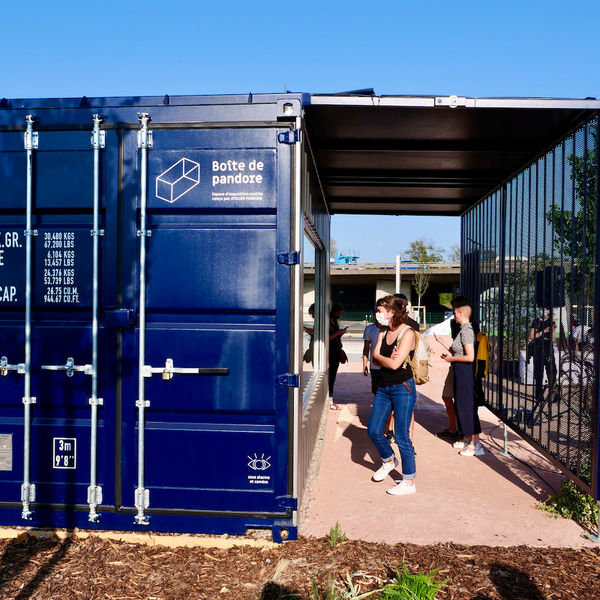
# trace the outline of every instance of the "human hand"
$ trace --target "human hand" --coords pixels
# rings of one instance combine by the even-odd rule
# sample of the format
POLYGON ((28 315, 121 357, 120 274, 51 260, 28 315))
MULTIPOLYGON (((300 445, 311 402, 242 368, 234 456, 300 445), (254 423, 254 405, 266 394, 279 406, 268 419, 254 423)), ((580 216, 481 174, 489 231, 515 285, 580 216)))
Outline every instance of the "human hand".
POLYGON ((363 374, 364 376, 368 376, 369 372, 368 366, 366 364, 363 368, 363 374))

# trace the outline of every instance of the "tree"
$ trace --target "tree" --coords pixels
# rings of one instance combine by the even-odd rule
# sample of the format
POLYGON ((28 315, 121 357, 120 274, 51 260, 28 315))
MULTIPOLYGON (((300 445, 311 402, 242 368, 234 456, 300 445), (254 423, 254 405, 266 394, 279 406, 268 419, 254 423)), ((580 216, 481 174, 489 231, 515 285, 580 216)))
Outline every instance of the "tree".
POLYGON ((453 262, 460 262, 461 258, 461 248, 459 244, 454 244, 447 253, 447 257, 448 261, 453 262))
POLYGON ((330 256, 330 259, 333 259, 334 257, 335 252, 337 252, 337 243, 335 239, 331 238, 330 239, 330 248, 329 252, 330 256))
POLYGON ((589 145, 580 157, 572 153, 566 158, 570 169, 570 178, 574 182, 575 200, 572 210, 562 209, 560 204, 553 203, 546 214, 547 221, 553 226, 554 234, 553 244, 556 251, 572 261, 572 271, 568 264, 565 275, 567 288, 571 288, 583 304, 593 304, 593 285, 586 281, 586 277, 593 277, 595 270, 596 215, 598 196, 597 146, 598 142, 598 124, 591 124, 586 132, 589 145))
POLYGON ((442 261, 443 251, 424 239, 411 242, 408 250, 404 251, 418 266, 414 276, 413 285, 418 297, 418 305, 421 306, 421 299, 428 287, 431 273, 428 264, 442 261))

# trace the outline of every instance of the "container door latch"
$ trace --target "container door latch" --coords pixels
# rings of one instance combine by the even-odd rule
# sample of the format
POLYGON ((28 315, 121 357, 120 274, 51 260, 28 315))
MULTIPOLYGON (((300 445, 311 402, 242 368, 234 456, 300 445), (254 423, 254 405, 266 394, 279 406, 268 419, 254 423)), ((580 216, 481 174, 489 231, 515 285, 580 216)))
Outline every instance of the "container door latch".
POLYGON ((196 375, 207 376, 225 376, 229 375, 229 368, 185 368, 175 367, 174 364, 173 359, 167 357, 164 367, 153 367, 149 365, 144 365, 143 370, 144 377, 151 378, 153 374, 161 374, 163 380, 167 381, 172 379, 174 374, 196 375))

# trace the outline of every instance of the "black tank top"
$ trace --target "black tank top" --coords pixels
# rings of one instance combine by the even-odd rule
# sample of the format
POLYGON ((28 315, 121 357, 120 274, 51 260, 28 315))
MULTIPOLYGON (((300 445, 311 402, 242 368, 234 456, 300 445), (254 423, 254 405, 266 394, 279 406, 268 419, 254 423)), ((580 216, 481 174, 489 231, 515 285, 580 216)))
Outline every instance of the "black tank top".
MULTIPOLYGON (((412 371, 409 363, 407 361, 405 365, 401 365, 398 369, 391 369, 382 366, 380 370, 380 381, 379 385, 382 387, 401 384, 413 378, 412 371)), ((388 344, 386 340, 388 334, 384 334, 380 350, 381 355, 390 359, 398 338, 396 337, 392 344, 388 344)), ((414 350, 409 353, 409 358, 412 359, 414 352, 414 350)))

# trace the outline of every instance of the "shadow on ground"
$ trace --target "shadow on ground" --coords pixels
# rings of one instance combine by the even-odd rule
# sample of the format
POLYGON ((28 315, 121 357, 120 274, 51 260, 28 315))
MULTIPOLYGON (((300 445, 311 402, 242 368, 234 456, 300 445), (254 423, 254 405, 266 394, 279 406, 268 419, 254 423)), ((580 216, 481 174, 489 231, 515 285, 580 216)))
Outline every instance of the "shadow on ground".
POLYGON ((51 574, 55 567, 65 555, 73 543, 70 537, 60 543, 52 539, 38 539, 34 537, 28 537, 24 540, 15 539, 9 543, 0 559, 0 596, 7 584, 16 579, 29 567, 30 563, 39 564, 35 559, 36 555, 52 547, 56 547, 54 554, 43 564, 39 567, 29 582, 22 587, 18 594, 14 596, 14 600, 25 600, 31 597, 37 589, 51 574))
MULTIPOLYGON (((541 592, 538 587, 528 574, 507 564, 497 563, 490 566, 490 579, 494 584, 502 600, 544 600, 547 598, 541 592)), ((472 600, 492 600, 490 596, 477 594, 472 600)))

